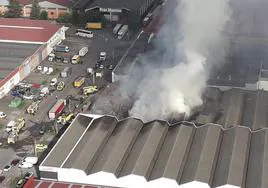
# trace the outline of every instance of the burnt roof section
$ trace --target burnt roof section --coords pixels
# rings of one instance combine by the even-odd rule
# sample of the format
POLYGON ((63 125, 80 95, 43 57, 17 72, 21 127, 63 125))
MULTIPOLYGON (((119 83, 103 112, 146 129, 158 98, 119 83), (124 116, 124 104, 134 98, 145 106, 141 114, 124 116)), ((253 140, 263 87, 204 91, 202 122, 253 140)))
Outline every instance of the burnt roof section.
POLYGON ((150 183, 162 178, 166 180, 175 182, 179 185, 197 182, 201 182, 213 187, 228 185, 232 185, 240 187, 266 187, 268 183, 266 179, 268 175, 268 133, 268 129, 263 129, 253 132, 248 128, 242 126, 238 126, 226 129, 219 125, 213 124, 208 124, 198 127, 194 126, 194 124, 178 123, 171 125, 164 121, 155 121, 144 124, 140 120, 132 118, 128 118, 119 122, 115 117, 105 116, 92 120, 92 118, 79 114, 40 166, 60 167, 67 169, 77 169, 83 171, 89 176, 100 172, 104 172, 112 174, 116 177, 116 181, 135 175, 142 177, 150 183))

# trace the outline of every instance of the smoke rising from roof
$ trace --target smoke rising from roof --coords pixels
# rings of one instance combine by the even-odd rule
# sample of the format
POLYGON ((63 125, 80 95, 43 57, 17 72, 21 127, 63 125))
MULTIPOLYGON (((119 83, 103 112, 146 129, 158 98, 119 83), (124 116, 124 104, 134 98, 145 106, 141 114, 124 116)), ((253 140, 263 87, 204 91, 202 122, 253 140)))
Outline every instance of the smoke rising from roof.
MULTIPOLYGON (((143 68, 145 75, 135 88, 136 100, 132 108, 129 112, 129 115, 147 121, 160 118, 165 119, 174 113, 184 113, 189 116, 193 108, 202 104, 202 100, 201 96, 210 72, 216 65, 220 65, 224 60, 228 48, 228 44, 223 37, 223 31, 227 22, 231 16, 231 12, 229 6, 229 0, 182 0, 176 7, 173 14, 158 35, 157 46, 162 49, 160 54, 158 49, 153 53, 143 55, 140 59, 145 64, 158 64, 157 68, 153 67, 146 69, 143 68)), ((132 75, 136 76, 140 70, 137 73, 132 75)))

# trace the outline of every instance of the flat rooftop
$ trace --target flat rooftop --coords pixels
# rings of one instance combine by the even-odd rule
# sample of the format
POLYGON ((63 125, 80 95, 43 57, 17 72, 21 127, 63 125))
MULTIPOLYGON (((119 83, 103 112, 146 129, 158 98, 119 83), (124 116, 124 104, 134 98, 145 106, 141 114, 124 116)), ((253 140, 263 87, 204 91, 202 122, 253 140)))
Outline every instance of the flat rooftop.
POLYGON ((40 45, 36 44, 31 44, 11 43, 6 43, 0 42, 0 79, 2 79, 6 77, 9 74, 16 68, 22 64, 26 59, 36 52, 40 45))

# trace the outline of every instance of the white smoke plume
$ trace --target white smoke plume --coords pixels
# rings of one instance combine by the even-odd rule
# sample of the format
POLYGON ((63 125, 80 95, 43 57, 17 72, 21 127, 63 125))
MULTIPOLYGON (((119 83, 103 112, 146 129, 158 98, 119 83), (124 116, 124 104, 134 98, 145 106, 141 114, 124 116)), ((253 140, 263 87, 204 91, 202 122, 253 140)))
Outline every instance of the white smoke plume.
POLYGON ((229 6, 229 0, 183 0, 175 6, 175 13, 164 26, 158 35, 161 39, 161 43, 157 43, 166 51, 160 56, 156 53, 151 57, 142 57, 141 61, 154 61, 159 58, 158 63, 162 64, 161 68, 152 68, 146 75, 138 85, 136 92, 136 100, 132 108, 129 112, 129 115, 147 121, 160 118, 165 119, 174 113, 184 113, 189 116, 193 108, 202 104, 202 93, 206 85, 211 69, 223 62, 228 48, 227 41, 224 40, 223 33, 226 23, 230 19, 231 13, 229 6))

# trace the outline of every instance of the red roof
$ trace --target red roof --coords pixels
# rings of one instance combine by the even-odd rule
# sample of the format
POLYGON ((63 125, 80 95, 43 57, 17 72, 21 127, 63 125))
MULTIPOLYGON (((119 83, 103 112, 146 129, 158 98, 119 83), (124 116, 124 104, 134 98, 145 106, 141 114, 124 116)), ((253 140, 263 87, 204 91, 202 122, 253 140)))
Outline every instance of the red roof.
POLYGON ((19 18, 0 18, 0 40, 20 41, 37 42, 47 42, 62 26, 57 25, 52 23, 51 21, 45 20, 34 20, 19 18))

